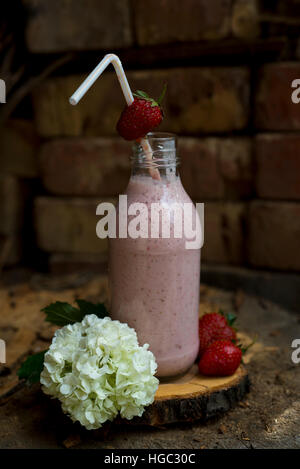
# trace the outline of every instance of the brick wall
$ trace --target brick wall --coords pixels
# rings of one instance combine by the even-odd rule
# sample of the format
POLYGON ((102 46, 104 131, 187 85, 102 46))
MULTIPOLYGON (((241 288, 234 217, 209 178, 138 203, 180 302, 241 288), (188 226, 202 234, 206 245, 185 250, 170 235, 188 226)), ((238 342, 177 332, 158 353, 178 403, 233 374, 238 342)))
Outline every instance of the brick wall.
POLYGON ((37 163, 37 154, 40 142, 32 122, 22 119, 12 119, 0 129, 0 269, 5 265, 15 265, 25 259, 34 248, 32 221, 33 188, 39 175, 37 163))
POLYGON ((47 255, 49 269, 56 271, 70 271, 84 267, 95 270, 105 265, 108 244, 95 238, 95 207, 102 200, 111 200, 126 187, 129 171, 130 145, 116 136, 115 125, 124 103, 115 74, 108 70, 77 107, 70 107, 68 98, 103 55, 112 50, 118 53, 128 71, 128 79, 133 89, 145 89, 153 96, 159 95, 163 82, 168 81, 168 90, 164 106, 166 116, 161 129, 179 134, 179 152, 182 160, 181 173, 184 186, 194 200, 206 202, 203 262, 230 265, 244 265, 256 268, 300 271, 300 106, 291 102, 291 81, 300 77, 299 49, 300 6, 295 0, 277 0, 273 2, 249 0, 125 0, 23 0, 27 18, 25 33, 27 48, 33 62, 49 61, 71 51, 77 53, 69 64, 34 88, 30 97, 31 118, 21 120, 16 112, 1 131, 0 192, 0 252, 4 253, 8 242, 10 255, 5 255, 3 263, 20 261, 20 247, 27 249, 29 242, 47 255), (24 203, 28 200, 34 219, 33 236, 22 240, 26 224, 24 220, 24 203), (35 190, 28 199, 24 195, 34 184, 35 190))

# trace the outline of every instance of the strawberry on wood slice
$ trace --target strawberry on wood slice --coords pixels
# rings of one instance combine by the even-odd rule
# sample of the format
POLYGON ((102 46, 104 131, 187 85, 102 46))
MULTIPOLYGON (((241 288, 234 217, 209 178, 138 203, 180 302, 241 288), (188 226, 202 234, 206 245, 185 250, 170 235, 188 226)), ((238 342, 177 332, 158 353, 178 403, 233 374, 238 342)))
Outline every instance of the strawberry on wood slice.
POLYGON ((214 342, 205 350, 200 360, 198 365, 200 373, 204 375, 211 376, 229 376, 233 374, 237 369, 241 362, 242 356, 242 351, 239 347, 235 345, 229 340, 225 340, 221 339, 214 342))
POLYGON ((199 353, 200 357, 202 354, 213 341, 220 339, 225 339, 230 340, 234 342, 236 341, 236 332, 231 325, 234 321, 236 317, 229 318, 221 313, 214 312, 212 313, 208 313, 201 317, 199 321, 199 332, 200 346, 199 353))

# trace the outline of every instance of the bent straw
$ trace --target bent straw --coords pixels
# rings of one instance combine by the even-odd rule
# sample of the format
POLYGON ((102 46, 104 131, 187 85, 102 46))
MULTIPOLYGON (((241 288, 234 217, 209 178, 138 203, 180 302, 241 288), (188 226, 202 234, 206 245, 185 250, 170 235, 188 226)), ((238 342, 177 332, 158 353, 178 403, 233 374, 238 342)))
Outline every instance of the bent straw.
POLYGON ((107 67, 111 62, 114 67, 125 99, 128 106, 132 104, 134 100, 133 96, 131 91, 125 74, 120 60, 115 54, 107 54, 101 61, 97 66, 84 81, 69 99, 70 104, 75 105, 77 104, 107 67))
MULTIPOLYGON (((134 99, 129 85, 122 65, 119 57, 114 54, 107 54, 90 74, 83 82, 73 94, 69 99, 70 105, 77 105, 78 103, 107 67, 111 62, 114 67, 116 73, 124 96, 127 104, 129 106, 133 103, 134 99)), ((151 147, 149 143, 146 138, 142 138, 138 140, 141 144, 145 153, 147 160, 152 161, 152 151, 151 147)), ((160 179, 160 175, 158 169, 149 168, 149 172, 153 179, 160 179)))

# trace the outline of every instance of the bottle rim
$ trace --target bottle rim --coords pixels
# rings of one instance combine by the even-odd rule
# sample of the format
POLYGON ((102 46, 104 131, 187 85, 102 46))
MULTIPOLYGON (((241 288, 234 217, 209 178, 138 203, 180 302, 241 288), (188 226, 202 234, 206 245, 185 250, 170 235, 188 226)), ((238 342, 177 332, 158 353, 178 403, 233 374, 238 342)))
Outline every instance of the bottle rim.
POLYGON ((145 136, 153 140, 164 140, 162 141, 171 140, 177 140, 177 138, 176 134, 169 132, 150 132, 145 136))
POLYGON ((149 158, 149 152, 147 155, 140 141, 133 144, 133 154, 131 158, 132 163, 144 168, 170 168, 175 165, 175 168, 179 163, 179 158, 177 154, 177 135, 169 132, 149 132, 145 137, 151 148, 151 158, 149 158))

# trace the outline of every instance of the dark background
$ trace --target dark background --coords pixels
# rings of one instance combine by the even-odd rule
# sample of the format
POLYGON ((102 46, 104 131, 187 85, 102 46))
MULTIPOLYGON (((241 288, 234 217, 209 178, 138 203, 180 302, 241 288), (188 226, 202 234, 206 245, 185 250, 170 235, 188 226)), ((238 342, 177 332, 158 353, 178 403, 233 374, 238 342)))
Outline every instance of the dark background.
POLYGON ((125 103, 112 67, 105 73, 76 107, 69 106, 68 97, 108 51, 117 53, 123 62, 132 89, 142 89, 155 97, 159 95, 164 81, 169 82, 164 108, 166 117, 161 129, 178 133, 182 161, 181 174, 186 189, 195 201, 205 202, 205 243, 202 256, 204 280, 226 284, 230 279, 245 278, 248 286, 254 282, 256 292, 262 282, 271 295, 276 296, 276 285, 287 285, 286 296, 294 308, 298 300, 295 285, 299 286, 300 250, 300 106, 291 102, 291 81, 300 77, 300 0, 254 1, 248 0, 11 0, 1 5, 0 46, 0 77, 7 82, 7 104, 0 104, 0 268, 6 270, 19 264, 33 270, 63 273, 81 270, 102 271, 106 266, 107 244, 95 236, 95 207, 102 200, 114 197, 125 188, 129 173, 130 145, 118 137, 114 127, 125 103))

